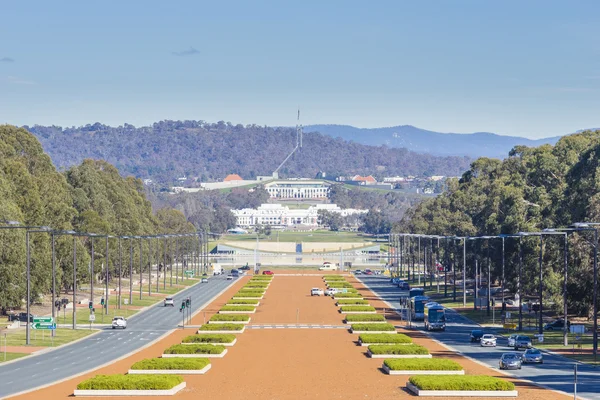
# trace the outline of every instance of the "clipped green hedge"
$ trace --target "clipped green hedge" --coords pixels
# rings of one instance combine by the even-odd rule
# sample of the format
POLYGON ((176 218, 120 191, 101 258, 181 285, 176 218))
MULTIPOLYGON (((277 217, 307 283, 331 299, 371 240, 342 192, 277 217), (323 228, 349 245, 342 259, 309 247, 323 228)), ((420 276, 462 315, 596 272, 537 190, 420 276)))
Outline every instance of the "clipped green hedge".
POLYGON ((393 355, 426 355, 430 354, 428 350, 424 347, 419 345, 413 344, 408 344, 404 345, 401 344, 397 345, 372 345, 368 346, 368 350, 373 354, 378 355, 386 354, 393 355))
POLYGON ((345 317, 346 322, 350 323, 353 322, 384 322, 386 321, 384 316, 380 314, 350 314, 345 317))
POLYGON ((230 299, 226 304, 227 306, 236 305, 251 305, 256 306, 259 304, 259 300, 249 299, 230 299))
POLYGON ((187 337, 182 340, 182 343, 232 343, 236 339, 236 335, 232 334, 198 334, 196 335, 192 335, 187 337))
POLYGON ((215 322, 222 321, 249 321, 250 317, 248 314, 214 314, 210 319, 210 321, 217 321, 215 322))
POLYGON ((336 288, 340 289, 347 288, 353 288, 353 285, 347 282, 328 282, 327 285, 330 288, 336 288))
POLYGON ((222 307, 221 307, 220 311, 253 311, 257 308, 256 307, 251 305, 226 305, 222 307))
POLYGON ((516 389, 513 383, 494 377, 479 375, 475 375, 459 376, 455 375, 451 376, 441 375, 429 375, 425 376, 415 376, 409 378, 409 382, 422 390, 444 390, 467 391, 511 391, 516 389))
POLYGON ((464 370, 462 366, 456 362, 448 359, 426 358, 408 358, 406 359, 385 359, 384 363, 390 370, 413 371, 457 371, 464 370))
POLYGON ((340 308, 342 312, 359 312, 376 311, 375 307, 369 306, 364 306, 360 305, 356 306, 352 306, 348 305, 349 306, 341 306, 340 308))
POLYGON ((274 278, 272 276, 266 275, 261 275, 259 276, 253 276, 250 280, 250 282, 257 281, 270 281, 274 278))
POLYGON ((353 292, 341 293, 342 292, 334 294, 334 297, 337 299, 350 298, 354 298, 358 297, 362 298, 363 296, 357 292, 353 292))
POLYGON ((406 335, 397 333, 393 334, 386 334, 388 333, 380 334, 366 333, 359 335, 359 339, 362 343, 379 344, 377 343, 386 344, 392 343, 395 344, 408 344, 412 343, 412 339, 406 335))
POLYGON ((135 370, 200 370, 210 364, 210 361, 206 358, 153 358, 151 359, 146 359, 133 364, 130 369, 135 370))
POLYGON ((369 305, 369 303, 367 300, 355 299, 340 299, 337 301, 338 305, 369 305))
POLYGON ((244 328, 245 324, 237 324, 227 323, 225 324, 206 324, 202 325, 199 329, 199 331, 240 331, 244 328))
POLYGON ((116 375, 97 375, 78 384, 77 387, 78 390, 168 390, 178 385, 184 381, 182 377, 177 375, 126 375, 118 374, 116 375))
POLYGON ((257 284, 249 283, 241 288, 240 290, 266 290, 268 284, 263 285, 261 284, 257 284))
POLYGON ((248 298, 255 298, 260 299, 263 295, 263 293, 253 293, 239 292, 233 296, 233 299, 237 298, 235 297, 248 298))
POLYGON ((346 281, 346 277, 339 275, 327 275, 323 276, 324 281, 346 281))
POLYGON ((265 293, 265 290, 261 289, 246 289, 242 288, 236 293, 238 294, 242 294, 249 293, 254 294, 254 293, 262 295, 265 293))
POLYGON ((225 346, 220 345, 208 344, 197 344, 189 345, 177 344, 170 347, 164 351, 164 354, 220 354, 226 349, 225 346))
POLYGON ((357 323, 351 325, 353 331, 395 331, 395 329, 394 325, 387 323, 383 323, 363 324, 357 323))

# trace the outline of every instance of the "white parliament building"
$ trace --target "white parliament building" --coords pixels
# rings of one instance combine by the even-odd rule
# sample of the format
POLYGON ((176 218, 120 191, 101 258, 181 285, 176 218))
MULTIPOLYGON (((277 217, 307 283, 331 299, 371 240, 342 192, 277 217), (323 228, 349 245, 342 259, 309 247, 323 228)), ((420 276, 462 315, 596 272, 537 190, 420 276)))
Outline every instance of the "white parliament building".
POLYGON ((271 198, 286 199, 324 199, 328 198, 330 184, 321 180, 298 179, 296 180, 279 180, 267 183, 264 185, 271 198))
POLYGON ((231 210, 236 218, 237 227, 253 227, 259 225, 266 225, 284 227, 299 225, 318 227, 318 214, 319 210, 338 213, 342 216, 366 214, 369 210, 353 209, 342 209, 335 204, 319 204, 311 206, 307 209, 289 209, 289 207, 278 204, 263 204, 255 210, 250 208, 235 210, 231 210))

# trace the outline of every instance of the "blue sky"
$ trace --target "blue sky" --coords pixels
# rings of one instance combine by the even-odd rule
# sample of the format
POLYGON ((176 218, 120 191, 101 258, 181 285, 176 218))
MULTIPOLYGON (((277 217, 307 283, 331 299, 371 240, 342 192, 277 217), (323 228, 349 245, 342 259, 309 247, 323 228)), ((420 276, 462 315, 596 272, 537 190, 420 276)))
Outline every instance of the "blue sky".
POLYGON ((568 133, 583 128, 600 127, 600 2, 596 1, 375 1, 221 1, 116 1, 4 2, 0 7, 0 122, 19 125, 50 124, 69 126, 98 122, 114 125, 129 123, 139 126, 163 119, 190 119, 274 125, 294 125, 297 106, 301 107, 303 124, 331 123, 373 127, 409 124, 443 132, 485 131, 536 138, 568 133))

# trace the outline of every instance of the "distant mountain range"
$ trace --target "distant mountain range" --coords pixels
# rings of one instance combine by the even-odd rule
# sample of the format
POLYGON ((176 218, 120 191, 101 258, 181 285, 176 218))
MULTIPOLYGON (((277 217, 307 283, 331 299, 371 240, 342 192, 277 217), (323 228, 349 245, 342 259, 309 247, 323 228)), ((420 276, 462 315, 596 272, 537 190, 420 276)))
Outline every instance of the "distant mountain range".
POLYGON ((493 133, 483 132, 465 134, 433 132, 408 125, 380 128, 358 128, 346 125, 310 125, 303 128, 305 132, 318 132, 322 134, 347 140, 366 145, 386 145, 392 148, 405 148, 411 151, 443 156, 456 156, 505 158, 514 146, 519 145, 534 147, 544 144, 555 144, 561 136, 552 137, 535 140, 519 137, 498 135, 493 133))

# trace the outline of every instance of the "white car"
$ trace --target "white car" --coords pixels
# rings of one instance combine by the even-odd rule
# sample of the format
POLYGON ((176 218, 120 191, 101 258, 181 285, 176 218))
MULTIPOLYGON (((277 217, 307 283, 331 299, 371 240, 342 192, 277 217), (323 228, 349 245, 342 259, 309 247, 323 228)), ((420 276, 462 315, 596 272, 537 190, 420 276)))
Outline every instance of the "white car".
POLYGON ((311 289, 311 296, 322 296, 324 295, 324 291, 322 289, 318 288, 315 288, 311 289))
POLYGON ((333 296, 338 293, 339 293, 340 290, 336 288, 329 288, 325 290, 324 293, 327 296, 333 296))
POLYGON ((165 308, 166 307, 169 306, 174 307, 174 301, 172 297, 169 297, 165 298, 163 303, 165 308))
POLYGON ((483 347, 496 347, 496 342, 497 340, 495 336, 491 334, 485 334, 481 337, 480 344, 483 347))
POLYGON ((202 278, 201 281, 201 283, 208 283, 208 279, 206 278, 202 278))
POLYGON ((120 316, 115 316, 112 321, 112 329, 120 328, 125 329, 126 329, 127 325, 127 322, 125 318, 120 316))
POLYGON ((226 280, 233 280, 233 276, 232 275, 228 275, 226 278, 226 280))
POLYGON ((508 338, 508 347, 515 347, 516 342, 517 334, 511 334, 508 338))

